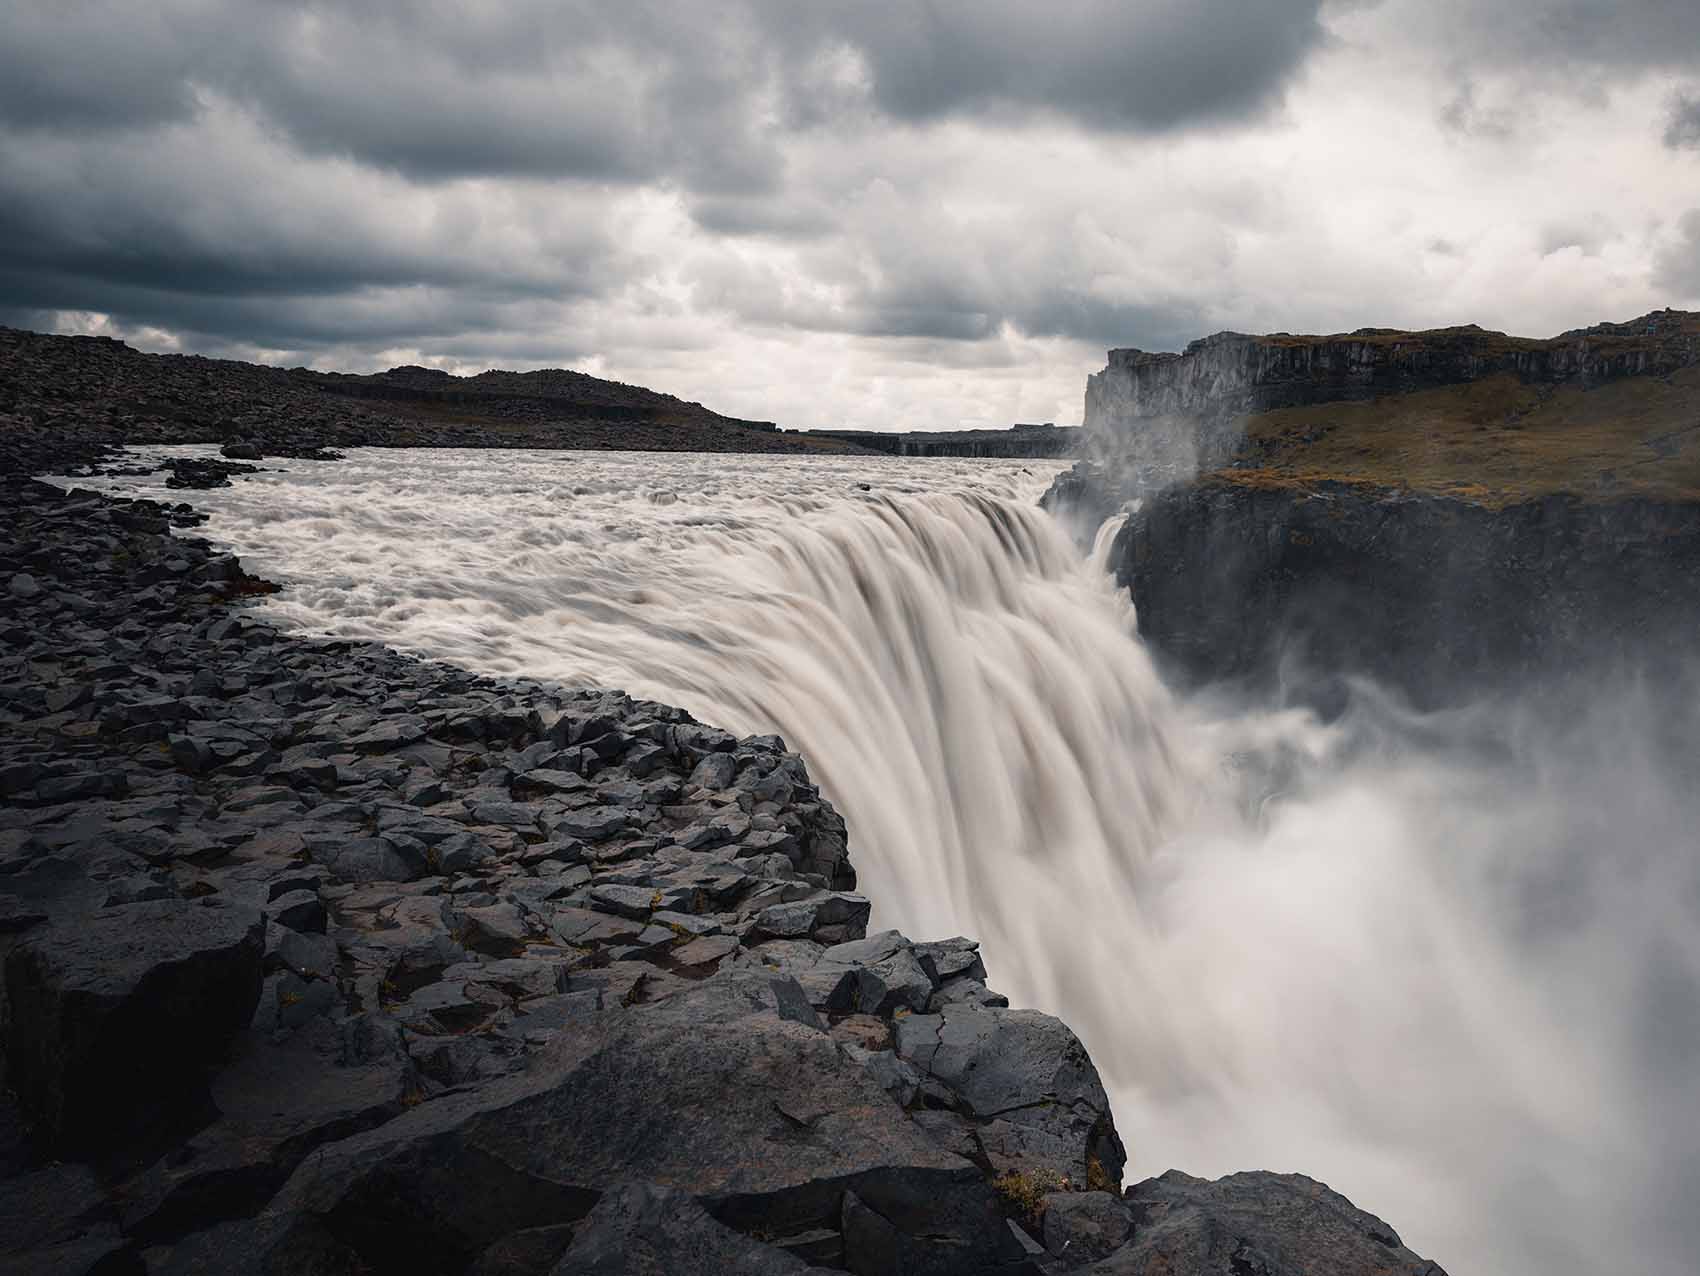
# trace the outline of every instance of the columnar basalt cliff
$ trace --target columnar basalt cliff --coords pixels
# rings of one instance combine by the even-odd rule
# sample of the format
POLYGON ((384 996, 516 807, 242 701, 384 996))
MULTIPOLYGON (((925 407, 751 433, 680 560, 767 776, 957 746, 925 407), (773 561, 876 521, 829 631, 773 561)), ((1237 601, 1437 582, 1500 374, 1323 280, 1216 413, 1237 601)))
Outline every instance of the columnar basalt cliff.
POLYGON ((1434 703, 1513 677, 1670 655, 1658 642, 1700 620, 1700 314, 1664 311, 1535 341, 1467 327, 1412 334, 1376 328, 1333 337, 1214 335, 1174 355, 1112 350, 1108 368, 1087 380, 1087 419, 1093 458, 1062 478, 1046 499, 1092 526, 1119 509, 1133 509, 1114 547, 1115 570, 1138 602, 1142 634, 1192 678, 1206 680, 1270 671, 1294 654, 1324 672, 1370 674, 1434 703))

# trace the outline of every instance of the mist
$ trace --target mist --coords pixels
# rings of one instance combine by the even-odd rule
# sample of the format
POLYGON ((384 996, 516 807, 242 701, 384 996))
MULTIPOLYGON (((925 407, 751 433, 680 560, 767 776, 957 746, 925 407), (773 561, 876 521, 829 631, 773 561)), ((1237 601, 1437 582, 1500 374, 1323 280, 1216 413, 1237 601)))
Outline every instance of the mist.
MULTIPOLYGON (((473 669, 624 687, 741 732, 779 731, 849 821, 852 858, 883 925, 924 940, 961 933, 981 938, 993 986, 1074 1026, 1106 1079, 1135 1180, 1174 1166, 1202 1176, 1255 1168, 1308 1173, 1397 1225, 1405 1242, 1454 1270, 1487 1275, 1690 1272, 1700 1229, 1690 1206, 1700 1191, 1700 869, 1693 851, 1700 815, 1692 684, 1587 674, 1419 713, 1389 690, 1355 679, 1327 719, 1304 705, 1312 671, 1293 666, 1263 691, 1177 690, 1139 639, 1135 604, 1107 573, 1114 521, 1087 554, 1035 502, 1060 465, 987 461, 813 460, 441 451, 351 455, 335 467, 298 461, 196 498, 214 517, 205 530, 286 589, 263 605, 275 620, 300 631, 379 641, 473 669)), ((161 476, 101 484, 145 491, 161 476)))

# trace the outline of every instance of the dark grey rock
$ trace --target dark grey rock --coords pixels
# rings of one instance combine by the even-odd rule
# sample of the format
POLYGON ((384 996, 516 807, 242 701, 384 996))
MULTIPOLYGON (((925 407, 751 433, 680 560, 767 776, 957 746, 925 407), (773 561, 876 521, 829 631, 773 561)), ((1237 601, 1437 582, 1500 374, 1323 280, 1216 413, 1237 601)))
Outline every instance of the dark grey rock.
POLYGON ((845 1067, 836 1045, 823 1032, 781 1014, 784 998, 801 999, 795 985, 748 975, 710 979, 648 1006, 594 1016, 560 1037, 521 1075, 422 1106, 372 1132, 323 1149, 303 1165, 272 1205, 280 1213, 314 1216, 364 1255, 383 1253, 390 1265, 426 1253, 437 1266, 466 1261, 510 1231, 569 1220, 588 1211, 604 1185, 626 1177, 683 1185, 722 1221, 740 1231, 762 1226, 778 1234, 836 1225, 844 1191, 854 1189, 903 1239, 940 1260, 923 1270, 970 1273, 997 1269, 1009 1252, 991 1191, 975 1167, 944 1152, 903 1114, 862 1069, 845 1067))
POLYGON ((938 1015, 909 1015, 896 1021, 897 1054, 954 1095, 966 1113, 990 1125, 979 1133, 996 1172, 1038 1172, 1082 1185, 1097 1181, 1118 1183, 1126 1157, 1111 1121, 1108 1099, 1097 1072, 1077 1037, 1059 1020, 1035 1011, 988 1009, 953 1004, 938 1015))
POLYGON ((326 911, 316 889, 298 889, 286 893, 271 901, 266 910, 271 919, 288 930, 324 934, 327 922, 326 911))
POLYGON ((575 1240, 575 1224, 561 1224, 520 1230, 500 1239, 485 1250, 468 1270, 467 1276, 547 1276, 566 1249, 575 1240))
POLYGON ((198 1102, 204 1087, 202 1069, 219 1058, 229 1042, 251 1019, 261 990, 264 926, 256 910, 225 905, 215 899, 163 901, 105 910, 67 924, 54 923, 28 931, 5 958, 5 1015, 0 1031, 7 1058, 8 1078, 44 1145, 60 1155, 109 1150, 141 1123, 170 1126, 198 1102), (136 1093, 150 1096, 146 1106, 134 1103, 136 1093))
POLYGON ((1249 1171, 1209 1182, 1173 1170, 1129 1188, 1124 1198, 1134 1217, 1133 1240, 1090 1269, 1101 1276, 1420 1276, 1445 1276, 1442 1268, 1407 1249, 1391 1227, 1322 1184, 1303 1176, 1249 1171))
POLYGON ((26 1270, 20 1256, 36 1254, 32 1260, 43 1273, 57 1269, 45 1265, 45 1259, 56 1248, 78 1242, 94 1234, 109 1242, 117 1241, 117 1218, 102 1183, 88 1166, 77 1164, 55 1165, 0 1180, 0 1271, 26 1270))
POLYGON ((317 853, 317 857, 339 880, 360 884, 382 882, 405 882, 415 880, 425 874, 428 867, 423 853, 415 855, 409 853, 409 845, 399 834, 334 842, 326 849, 317 853))
POLYGON ((304 1157, 322 1143, 369 1129, 401 1113, 419 1085, 407 1057, 392 1047, 364 1053, 347 1049, 334 1029, 322 1021, 279 1044, 250 1033, 237 1041, 233 1063, 213 1082, 212 1099, 220 1117, 172 1152, 122 1185, 119 1195, 125 1230, 149 1245, 169 1241, 223 1219, 258 1212, 304 1157))
POLYGON ((1044 1247, 1053 1256, 1061 1258, 1072 1265, 1081 1265, 1101 1259, 1119 1248, 1127 1241, 1133 1230, 1133 1214, 1117 1195, 1107 1191, 1052 1192, 1045 1196, 1042 1226, 1044 1247))
POLYGON ((676 1188, 629 1182, 617 1186, 605 1194, 583 1224, 576 1238, 549 1276, 719 1276, 734 1272, 750 1276, 805 1276, 809 1265, 786 1251, 754 1240, 718 1223, 687 1193, 676 1188))
POLYGON ((627 808, 603 805, 563 814, 551 820, 551 835, 560 838, 569 838, 587 842, 596 842, 623 832, 630 826, 631 816, 627 808))

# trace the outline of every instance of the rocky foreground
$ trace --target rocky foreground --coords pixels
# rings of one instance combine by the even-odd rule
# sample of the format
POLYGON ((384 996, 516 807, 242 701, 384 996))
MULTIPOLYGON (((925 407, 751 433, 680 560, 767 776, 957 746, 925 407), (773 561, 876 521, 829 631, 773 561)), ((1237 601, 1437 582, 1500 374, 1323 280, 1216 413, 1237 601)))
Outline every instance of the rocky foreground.
MULTIPOLYGON (((777 737, 736 738, 674 709, 613 692, 480 678, 380 648, 284 637, 241 605, 271 588, 201 540, 170 534, 202 520, 189 506, 109 499, 14 477, 0 482, 0 1099, 0 1273, 634 1273, 751 1272, 1437 1273, 1381 1222, 1304 1177, 1249 1173, 1210 1183, 1173 1172, 1122 1191, 1123 1151, 1097 1070, 1067 1026, 991 992, 974 941, 866 933, 870 902, 856 892, 843 823, 777 737)), ((87 459, 89 440, 73 440, 59 461, 87 459)))

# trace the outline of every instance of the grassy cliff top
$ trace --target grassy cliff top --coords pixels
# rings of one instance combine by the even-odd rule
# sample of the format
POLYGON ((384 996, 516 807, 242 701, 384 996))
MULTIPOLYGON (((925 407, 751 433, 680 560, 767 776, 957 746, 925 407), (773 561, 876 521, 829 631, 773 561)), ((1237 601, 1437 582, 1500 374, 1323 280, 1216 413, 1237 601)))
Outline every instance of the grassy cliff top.
POLYGON ((1215 477, 1239 485, 1285 486, 1329 480, 1440 493, 1495 506, 1562 492, 1600 501, 1633 495, 1665 499, 1700 500, 1700 367, 1687 367, 1666 377, 1626 376, 1587 389, 1575 384, 1527 384, 1508 372, 1469 382, 1356 402, 1337 402, 1271 411, 1249 417, 1238 463, 1215 477))

